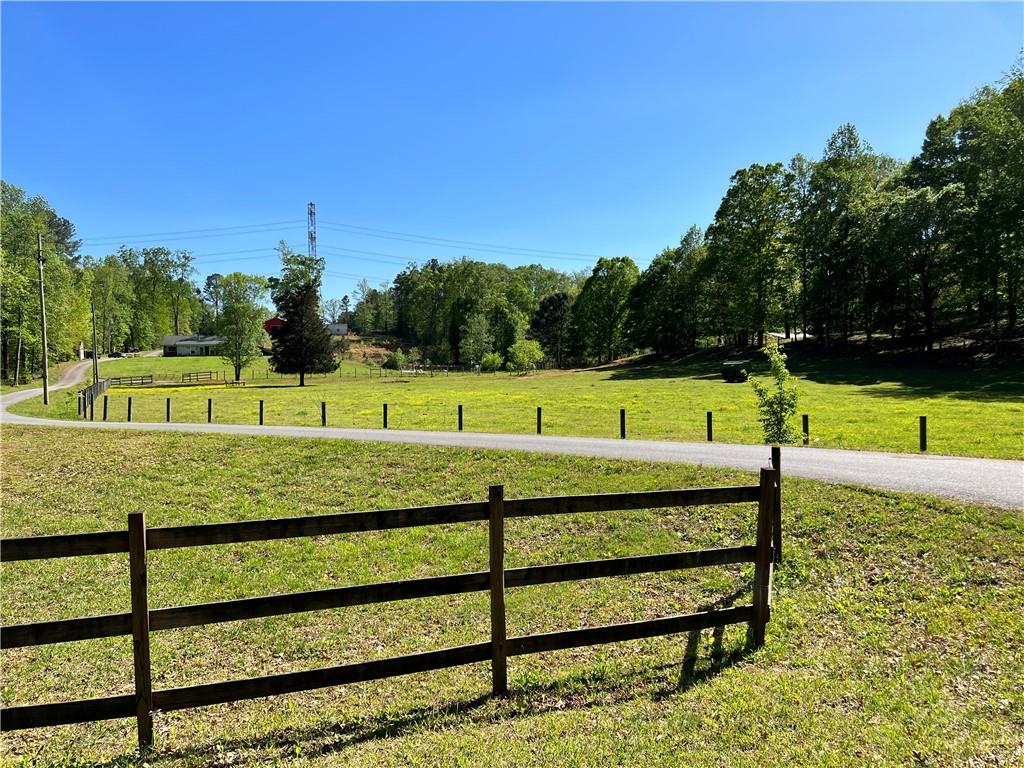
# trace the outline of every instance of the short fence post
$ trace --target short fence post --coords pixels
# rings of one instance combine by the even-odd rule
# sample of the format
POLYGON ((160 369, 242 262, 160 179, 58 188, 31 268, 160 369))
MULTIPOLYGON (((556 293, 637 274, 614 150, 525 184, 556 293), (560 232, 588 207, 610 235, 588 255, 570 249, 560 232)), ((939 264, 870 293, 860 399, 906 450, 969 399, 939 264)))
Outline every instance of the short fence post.
POLYGON ((536 432, 538 435, 542 434, 542 407, 538 406, 536 416, 536 432))
POLYGON ((264 422, 264 402, 261 398, 259 401, 259 425, 263 426, 264 422))
POLYGON ((809 445, 809 414, 803 414, 802 417, 803 445, 809 445))
POLYGON ((751 641, 754 648, 760 648, 765 642, 765 629, 770 617, 770 601, 772 570, 771 533, 772 510, 775 496, 775 469, 761 468, 760 473, 760 485, 757 525, 755 564, 753 590, 753 617, 751 623, 751 641))
POLYGON ((128 517, 129 535, 129 564, 131 584, 131 613, 133 645, 134 676, 138 738, 140 750, 144 750, 153 744, 152 721, 152 694, 147 575, 146 534, 144 513, 130 513, 128 517))
POLYGON ((620 410, 620 439, 626 439, 626 411, 624 408, 620 410))
POLYGON ((382 410, 382 417, 383 429, 388 429, 388 404, 384 402, 382 410))
POLYGON ((459 404, 457 409, 458 411, 458 430, 459 432, 463 431, 463 405, 459 404))
POLYGON ((91 392, 89 396, 89 419, 94 422, 95 419, 95 393, 91 392))
POLYGON ((927 416, 919 416, 919 434, 920 452, 927 452, 927 416))
POLYGON ((771 449, 771 466, 776 471, 775 491, 773 509, 772 531, 773 561, 775 565, 780 565, 782 561, 782 511, 781 488, 781 447, 774 445, 771 449))
POLYGON ((107 421, 108 415, 108 396, 104 394, 103 399, 103 406, 102 417, 103 421, 107 421))
POLYGON ((491 485, 488 496, 489 506, 489 555, 491 640, 492 682, 492 695, 499 696, 507 693, 506 623, 504 587, 504 485, 491 485))
POLYGON ((706 438, 708 442, 713 441, 713 411, 707 411, 706 416, 706 438))
POLYGON ((127 402, 127 421, 130 422, 132 421, 132 398, 133 397, 129 396, 127 402))
POLYGON ((212 423, 212 398, 208 398, 208 404, 207 411, 208 423, 212 423))
POLYGON ((77 400, 77 414, 82 417, 83 414, 83 395, 80 393, 77 400))
POLYGON ((166 400, 166 422, 170 423, 171 419, 171 399, 169 396, 166 400))
POLYGON ((321 427, 327 427, 326 403, 325 401, 321 401, 321 427))

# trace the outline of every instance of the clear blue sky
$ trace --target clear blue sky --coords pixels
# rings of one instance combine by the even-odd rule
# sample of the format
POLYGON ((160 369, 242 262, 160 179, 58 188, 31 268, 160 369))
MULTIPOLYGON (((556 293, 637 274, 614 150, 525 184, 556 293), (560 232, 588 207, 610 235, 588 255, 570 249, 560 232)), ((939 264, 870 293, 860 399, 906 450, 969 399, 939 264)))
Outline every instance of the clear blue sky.
POLYGON ((693 224, 708 224, 733 171, 753 162, 787 161, 797 151, 816 157, 839 123, 853 122, 876 149, 907 159, 918 150, 927 122, 1009 70, 1024 43, 1022 4, 341 4, 2 4, 2 178, 45 197, 77 226, 87 253, 102 257, 120 242, 162 244, 195 252, 200 279, 211 271, 277 272, 276 241, 304 250, 306 202, 317 203, 320 251, 328 260, 327 296, 351 292, 358 277, 388 279, 409 259, 470 257, 580 269, 593 262, 557 254, 504 256, 467 246, 451 248, 328 228, 329 223, 529 249, 633 257, 641 266, 693 224), (238 226, 230 235, 191 237, 126 237, 238 226))

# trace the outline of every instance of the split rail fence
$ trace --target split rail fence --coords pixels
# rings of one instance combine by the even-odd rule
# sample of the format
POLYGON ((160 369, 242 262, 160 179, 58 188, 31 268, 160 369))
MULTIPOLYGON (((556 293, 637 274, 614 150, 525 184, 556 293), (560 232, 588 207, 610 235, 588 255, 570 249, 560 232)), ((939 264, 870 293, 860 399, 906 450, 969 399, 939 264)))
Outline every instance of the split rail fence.
POLYGON ((0 646, 11 648, 128 635, 133 637, 134 694, 80 700, 0 708, 0 729, 4 731, 130 717, 136 718, 140 749, 153 744, 153 711, 171 711, 379 679, 475 663, 491 661, 493 694, 506 694, 508 657, 747 623, 749 644, 756 648, 763 644, 770 615, 772 570, 781 550, 781 474, 778 448, 772 448, 772 467, 761 469, 758 485, 516 499, 505 499, 502 485, 489 486, 488 501, 412 508, 187 526, 146 528, 144 513, 130 513, 127 531, 0 539, 0 561, 5 562, 120 553, 129 553, 131 612, 8 626, 0 630, 0 646), (488 641, 408 655, 304 671, 159 690, 153 689, 150 650, 150 632, 207 624, 392 601, 485 591, 490 592, 490 637, 488 641), (420 526, 487 521, 489 534, 489 568, 485 571, 156 609, 149 608, 147 593, 147 553, 155 550, 373 531, 420 526), (740 546, 505 569, 505 519, 576 513, 742 503, 757 502, 755 543, 740 546), (505 590, 509 588, 741 563, 754 563, 751 604, 634 622, 513 637, 506 635, 505 590))

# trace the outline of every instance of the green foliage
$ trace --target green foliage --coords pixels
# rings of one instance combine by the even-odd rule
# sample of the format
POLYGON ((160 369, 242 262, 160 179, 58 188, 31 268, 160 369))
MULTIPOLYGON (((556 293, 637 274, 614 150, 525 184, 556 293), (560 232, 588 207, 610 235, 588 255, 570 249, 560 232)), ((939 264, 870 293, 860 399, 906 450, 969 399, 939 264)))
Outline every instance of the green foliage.
POLYGON ((267 282, 262 278, 236 272, 219 278, 217 290, 220 309, 217 325, 218 334, 226 339, 220 348, 222 359, 233 368, 235 381, 240 379, 242 369, 249 366, 262 355, 262 347, 266 336, 263 325, 267 313, 263 303, 267 290, 267 282))
POLYGON ((599 360, 611 361, 626 349, 626 320, 630 293, 639 276, 639 271, 630 257, 600 258, 587 279, 573 307, 573 319, 583 345, 588 354, 599 360))
POLYGON ((787 357, 778 344, 768 344, 762 350, 770 364, 770 375, 775 384, 773 392, 756 379, 750 379, 758 402, 759 420, 762 425, 764 442, 768 444, 791 443, 797 441, 798 435, 792 424, 797 409, 798 397, 794 387, 790 384, 791 376, 786 366, 787 357))
POLYGON ((558 367, 562 367, 571 345, 573 296, 568 291, 559 291, 543 298, 531 320, 530 327, 531 335, 540 342, 545 351, 555 362, 558 367))
POLYGON ((479 364, 482 370, 486 372, 494 372, 500 370, 504 363, 504 359, 500 353, 494 352, 490 352, 483 355, 479 364))
POLYGON ((487 317, 479 311, 470 316, 461 330, 461 341, 459 350, 462 363, 469 365, 481 364, 484 357, 494 350, 494 339, 487 317))
POLYGON ((300 374, 299 385, 304 386, 306 373, 327 373, 337 370, 339 364, 334 354, 331 335, 320 314, 317 287, 310 283, 299 283, 288 294, 278 288, 275 297, 278 313, 285 324, 272 330, 272 350, 270 359, 273 369, 280 373, 300 374))
POLYGON ((401 348, 397 348, 389 354, 382 366, 383 367, 390 370, 403 370, 406 365, 406 356, 401 348))
POLYGON ((509 370, 520 373, 525 373, 534 369, 544 359, 544 353, 539 343, 534 340, 521 339, 512 345, 508 351, 508 366, 509 370))

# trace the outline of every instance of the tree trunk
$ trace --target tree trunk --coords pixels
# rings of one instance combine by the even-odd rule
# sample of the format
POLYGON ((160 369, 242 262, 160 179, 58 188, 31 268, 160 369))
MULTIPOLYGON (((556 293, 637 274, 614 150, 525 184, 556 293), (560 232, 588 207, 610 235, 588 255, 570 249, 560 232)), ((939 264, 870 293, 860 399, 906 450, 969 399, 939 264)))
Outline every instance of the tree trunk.
POLYGON ((305 373, 304 371, 300 371, 300 380, 299 385, 300 387, 304 387, 304 379, 305 373))
POLYGON ((234 366, 235 380, 238 381, 241 379, 241 366, 237 364, 234 366))

